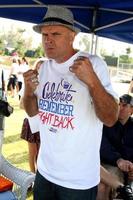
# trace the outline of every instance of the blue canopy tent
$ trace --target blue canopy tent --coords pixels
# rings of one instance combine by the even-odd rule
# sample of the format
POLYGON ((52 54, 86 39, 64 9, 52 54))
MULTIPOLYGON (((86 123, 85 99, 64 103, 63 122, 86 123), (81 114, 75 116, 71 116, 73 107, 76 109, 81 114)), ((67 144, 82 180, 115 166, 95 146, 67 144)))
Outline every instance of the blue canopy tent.
POLYGON ((93 35, 95 35, 118 40, 129 43, 133 43, 133 0, 76 0, 20 0, 22 1, 14 0, 0 0, 0 17, 8 18, 23 21, 34 23, 38 23, 42 21, 48 5, 59 5, 67 7, 71 9, 74 15, 75 19, 75 23, 83 32, 90 33, 93 35))

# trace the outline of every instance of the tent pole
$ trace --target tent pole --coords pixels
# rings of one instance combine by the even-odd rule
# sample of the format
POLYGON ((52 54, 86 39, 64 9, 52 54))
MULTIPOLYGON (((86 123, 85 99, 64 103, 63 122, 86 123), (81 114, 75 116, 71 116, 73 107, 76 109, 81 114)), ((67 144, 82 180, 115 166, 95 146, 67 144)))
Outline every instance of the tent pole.
POLYGON ((95 47, 94 52, 95 56, 97 54, 98 42, 98 37, 99 36, 95 35, 95 43, 94 47, 95 47))
POLYGON ((96 48, 95 50, 96 46, 95 48, 96 44, 96 40, 95 31, 96 23, 96 19, 98 10, 98 6, 97 8, 96 6, 93 12, 92 26, 91 31, 92 29, 92 35, 91 48, 91 54, 95 54, 96 48))
POLYGON ((90 53, 93 54, 94 42, 94 33, 92 33, 91 42, 91 48, 90 53))
POLYGON ((97 54, 98 42, 98 36, 93 33, 92 32, 91 43, 91 48, 90 53, 96 55, 97 54))

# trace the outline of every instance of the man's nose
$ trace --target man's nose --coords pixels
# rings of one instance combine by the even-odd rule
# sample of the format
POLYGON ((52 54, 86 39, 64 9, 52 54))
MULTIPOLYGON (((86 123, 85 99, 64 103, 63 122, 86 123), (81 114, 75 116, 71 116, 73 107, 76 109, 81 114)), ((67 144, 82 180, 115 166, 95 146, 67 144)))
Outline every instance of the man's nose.
POLYGON ((51 43, 52 41, 52 40, 51 36, 46 36, 45 39, 46 44, 47 43, 51 43))

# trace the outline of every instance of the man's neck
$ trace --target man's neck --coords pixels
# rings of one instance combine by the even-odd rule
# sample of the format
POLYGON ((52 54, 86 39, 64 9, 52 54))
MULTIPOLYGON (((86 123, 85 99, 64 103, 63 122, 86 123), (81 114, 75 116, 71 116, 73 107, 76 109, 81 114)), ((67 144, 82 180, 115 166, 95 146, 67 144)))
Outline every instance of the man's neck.
POLYGON ((72 50, 69 54, 65 55, 64 54, 64 58, 63 56, 60 58, 54 60, 58 63, 62 63, 65 62, 70 59, 73 55, 77 53, 77 50, 73 49, 72 50))
POLYGON ((119 119, 119 120, 122 125, 125 125, 129 118, 129 117, 125 119, 119 119))

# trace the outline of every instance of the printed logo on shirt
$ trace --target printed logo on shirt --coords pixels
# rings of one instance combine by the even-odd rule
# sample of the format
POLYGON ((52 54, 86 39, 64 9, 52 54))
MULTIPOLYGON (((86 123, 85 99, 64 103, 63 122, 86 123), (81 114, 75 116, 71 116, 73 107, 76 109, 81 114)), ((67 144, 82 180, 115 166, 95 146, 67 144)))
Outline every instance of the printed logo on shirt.
POLYGON ((49 131, 56 132, 55 127, 58 128, 74 129, 73 120, 74 120, 73 111, 74 108, 72 103, 73 95, 76 91, 72 89, 72 84, 71 84, 63 79, 62 79, 60 83, 57 84, 53 82, 46 82, 46 84, 44 86, 42 93, 42 98, 39 100, 40 118, 43 124, 50 125, 53 127, 49 129, 51 130, 49 131))

